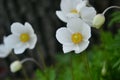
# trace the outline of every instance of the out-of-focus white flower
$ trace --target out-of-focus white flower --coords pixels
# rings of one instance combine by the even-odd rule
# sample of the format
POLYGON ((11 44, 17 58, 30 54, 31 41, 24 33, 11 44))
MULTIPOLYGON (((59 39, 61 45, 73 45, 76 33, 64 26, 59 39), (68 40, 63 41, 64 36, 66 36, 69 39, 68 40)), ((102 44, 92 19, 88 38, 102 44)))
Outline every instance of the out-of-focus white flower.
POLYGON ((35 33, 34 32, 33 28, 32 27, 29 23, 26 22, 25 25, 21 25, 23 24, 16 22, 11 25, 11 30, 12 34, 7 37, 6 38, 4 41, 8 47, 10 47, 14 49, 15 54, 20 54, 24 52, 26 50, 24 49, 30 48, 28 49, 33 49, 34 48, 37 41, 37 37, 35 33))
POLYGON ((65 22, 68 22, 69 20, 69 19, 78 17, 82 19, 84 21, 91 26, 92 25, 92 21, 94 17, 96 14, 96 10, 92 7, 88 7, 86 6, 87 2, 86 0, 85 1, 81 0, 61 0, 61 2, 60 6, 61 10, 60 11, 56 11, 56 16, 57 14, 58 18, 65 22))
POLYGON ((5 44, 1 44, 0 47, 0 58, 4 58, 8 56, 11 51, 11 48, 8 48, 5 44))
POLYGON ((105 20, 105 16, 102 14, 98 14, 94 17, 92 25, 94 25, 91 27, 94 27, 98 29, 104 24, 105 20))
POLYGON ((17 60, 18 61, 13 61, 15 62, 11 63, 10 68, 11 72, 15 73, 15 72, 19 71, 22 67, 22 63, 21 62, 17 60))
MULTIPOLYGON (((8 47, 5 42, 2 44, 0 44, 0 58, 4 58, 8 56, 10 53, 12 49, 13 48, 8 47)), ((4 41, 6 38, 7 37, 4 37, 4 41)))
POLYGON ((64 53, 66 53, 71 51, 75 51, 75 53, 79 53, 86 49, 87 48, 89 44, 89 40, 88 40, 91 36, 91 31, 90 26, 81 20, 82 19, 76 18, 72 18, 74 19, 70 19, 67 24, 67 28, 65 27, 63 27, 57 30, 56 35, 57 40, 62 44, 63 44, 63 49, 64 53))

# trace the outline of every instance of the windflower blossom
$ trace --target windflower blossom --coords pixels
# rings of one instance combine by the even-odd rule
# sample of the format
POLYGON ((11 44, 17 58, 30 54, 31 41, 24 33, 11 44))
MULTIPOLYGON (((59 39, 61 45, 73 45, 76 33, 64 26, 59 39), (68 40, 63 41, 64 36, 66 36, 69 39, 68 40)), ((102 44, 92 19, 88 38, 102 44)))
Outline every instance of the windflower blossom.
POLYGON ((1 44, 0 47, 0 58, 4 58, 8 56, 11 51, 11 48, 8 48, 5 44, 1 44))
POLYGON ((56 16, 57 14, 58 18, 65 22, 66 22, 70 21, 68 20, 72 18, 77 18, 75 17, 80 18, 85 22, 91 26, 92 26, 92 22, 94 17, 96 14, 96 9, 95 11, 94 7, 88 7, 86 6, 87 2, 86 0, 61 0, 60 6, 61 10, 57 11, 56 12, 56 16))
POLYGON ((14 49, 15 54, 20 54, 24 52, 26 50, 24 49, 30 48, 28 49, 33 49, 34 48, 37 41, 37 37, 36 34, 35 34, 33 29, 31 25, 28 23, 27 22, 23 25, 20 23, 16 22, 11 25, 11 30, 12 34, 7 37, 6 38, 4 41, 8 47, 10 47, 14 49))
MULTIPOLYGON (((8 47, 5 42, 2 44, 0 44, 0 58, 4 58, 8 56, 10 53, 12 49, 13 48, 8 47)), ((4 37, 4 41, 6 38, 7 37, 4 37)))
POLYGON ((79 53, 86 49, 87 48, 89 44, 89 40, 88 40, 91 36, 91 29, 89 25, 84 22, 80 19, 78 18, 73 18, 75 19, 70 19, 67 24, 67 27, 62 27, 57 30, 56 35, 57 40, 63 45, 63 49, 64 53, 70 52, 71 51, 75 51, 75 53, 79 53))

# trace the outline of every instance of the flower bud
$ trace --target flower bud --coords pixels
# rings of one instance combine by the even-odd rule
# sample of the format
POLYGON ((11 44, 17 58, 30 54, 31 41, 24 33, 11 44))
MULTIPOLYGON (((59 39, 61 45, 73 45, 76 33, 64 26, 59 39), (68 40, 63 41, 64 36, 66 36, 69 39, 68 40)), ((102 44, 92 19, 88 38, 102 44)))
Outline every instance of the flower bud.
POLYGON ((107 74, 106 63, 104 61, 103 67, 101 71, 102 76, 105 76, 107 74))
POLYGON ((92 24, 94 25, 92 26, 98 29, 104 24, 105 20, 105 16, 102 14, 98 14, 94 17, 93 22, 92 24))
POLYGON ((14 61, 10 66, 11 73, 12 72, 14 73, 18 71, 22 68, 22 63, 21 62, 17 60, 18 61, 14 61))

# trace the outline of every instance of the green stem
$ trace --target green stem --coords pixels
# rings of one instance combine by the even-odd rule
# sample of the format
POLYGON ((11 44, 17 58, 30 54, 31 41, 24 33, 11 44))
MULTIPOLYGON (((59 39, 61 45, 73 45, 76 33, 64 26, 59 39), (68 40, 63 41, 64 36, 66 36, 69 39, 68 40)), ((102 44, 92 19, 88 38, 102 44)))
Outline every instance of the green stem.
POLYGON ((92 77, 90 69, 89 63, 87 55, 87 53, 85 53, 84 56, 84 60, 86 67, 87 70, 90 77, 90 80, 93 80, 92 77))
POLYGON ((70 64, 71 68, 72 78, 72 80, 74 80, 74 76, 73 67, 72 55, 72 54, 71 52, 70 58, 70 62, 71 66, 70 64))
POLYGON ((47 79, 48 80, 49 80, 48 74, 45 72, 46 66, 45 62, 44 55, 40 50, 40 46, 38 44, 37 49, 38 52, 39 50, 39 55, 42 63, 43 65, 44 71, 43 72, 47 79))
POLYGON ((41 65, 34 59, 32 58, 26 58, 22 60, 21 61, 22 64, 28 61, 30 61, 36 64, 40 69, 41 71, 42 69, 41 65))
POLYGON ((24 68, 23 67, 22 71, 23 76, 24 74, 25 80, 30 80, 28 77, 28 76, 24 68))
POLYGON ((43 68, 46 69, 46 63, 45 65, 44 54, 40 51, 40 47, 41 46, 37 45, 37 51, 39 51, 39 55, 42 63, 43 64, 43 68))

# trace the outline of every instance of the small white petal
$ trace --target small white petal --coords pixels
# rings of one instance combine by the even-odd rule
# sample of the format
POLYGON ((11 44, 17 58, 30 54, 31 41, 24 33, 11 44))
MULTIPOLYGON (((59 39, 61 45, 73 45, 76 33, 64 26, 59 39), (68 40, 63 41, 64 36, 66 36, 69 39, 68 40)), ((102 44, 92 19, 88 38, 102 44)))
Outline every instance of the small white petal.
POLYGON ((29 33, 33 34, 34 32, 34 31, 31 24, 27 22, 24 23, 26 24, 24 24, 27 31, 29 31, 29 33))
POLYGON ((29 47, 27 48, 32 49, 34 48, 37 41, 37 37, 34 33, 32 36, 31 34, 31 38, 28 44, 29 44, 29 47))
POLYGON ((4 43, 10 48, 14 48, 18 43, 20 43, 19 37, 15 35, 10 35, 4 39, 4 43))
POLYGON ((80 12, 81 13, 81 17, 85 22, 91 26, 92 24, 93 18, 94 18, 96 14, 96 10, 92 7, 83 7, 80 12))
POLYGON ((22 30, 23 32, 24 30, 24 25, 18 22, 14 22, 11 26, 11 32, 14 34, 20 34, 22 30))
POLYGON ((71 0, 73 8, 75 9, 77 5, 83 2, 82 0, 73 0, 75 1, 71 0))
POLYGON ((73 0, 75 1, 71 0, 61 0, 61 2, 60 6, 62 11, 65 12, 69 12, 73 9, 76 9, 76 5, 77 5, 83 1, 81 0, 73 0))
POLYGON ((85 50, 88 46, 89 45, 89 41, 84 41, 82 42, 78 45, 76 45, 75 49, 74 49, 76 54, 80 53, 85 50))
POLYGON ((16 22, 12 24, 11 27, 11 32, 16 35, 20 35, 22 33, 30 33, 30 34, 34 33, 32 26, 28 23, 26 21, 25 26, 23 24, 16 22))
POLYGON ((81 32, 82 36, 83 34, 83 39, 84 41, 88 40, 91 36, 91 27, 89 25, 85 24, 83 24, 83 28, 81 32))
POLYGON ((56 37, 58 41, 62 44, 68 44, 72 43, 71 38, 71 33, 67 28, 63 27, 61 28, 59 28, 56 33, 56 37))
POLYGON ((7 47, 7 45, 1 44, 0 47, 0 58, 4 58, 8 56, 10 53, 12 49, 7 47))
POLYGON ((63 12, 70 12, 68 11, 72 10, 73 6, 72 7, 72 2, 75 2, 71 0, 61 0, 60 7, 63 12))
POLYGON ((60 11, 56 11, 56 15, 57 15, 59 19, 66 23, 67 21, 67 17, 65 16, 66 14, 64 12, 60 11))
POLYGON ((80 19, 78 18, 72 18, 74 19, 70 19, 67 24, 67 28, 71 30, 73 33, 76 32, 81 32, 83 30, 84 26, 85 23, 80 19))
POLYGON ((26 43, 18 43, 14 49, 14 53, 17 54, 22 54, 29 45, 27 44, 29 43, 24 44, 26 43))
POLYGON ((63 43, 63 52, 66 53, 73 51, 75 46, 74 44, 64 45, 63 43))
POLYGON ((80 12, 82 8, 86 6, 87 1, 82 1, 82 2, 78 4, 76 8, 78 12, 79 11, 80 12))

